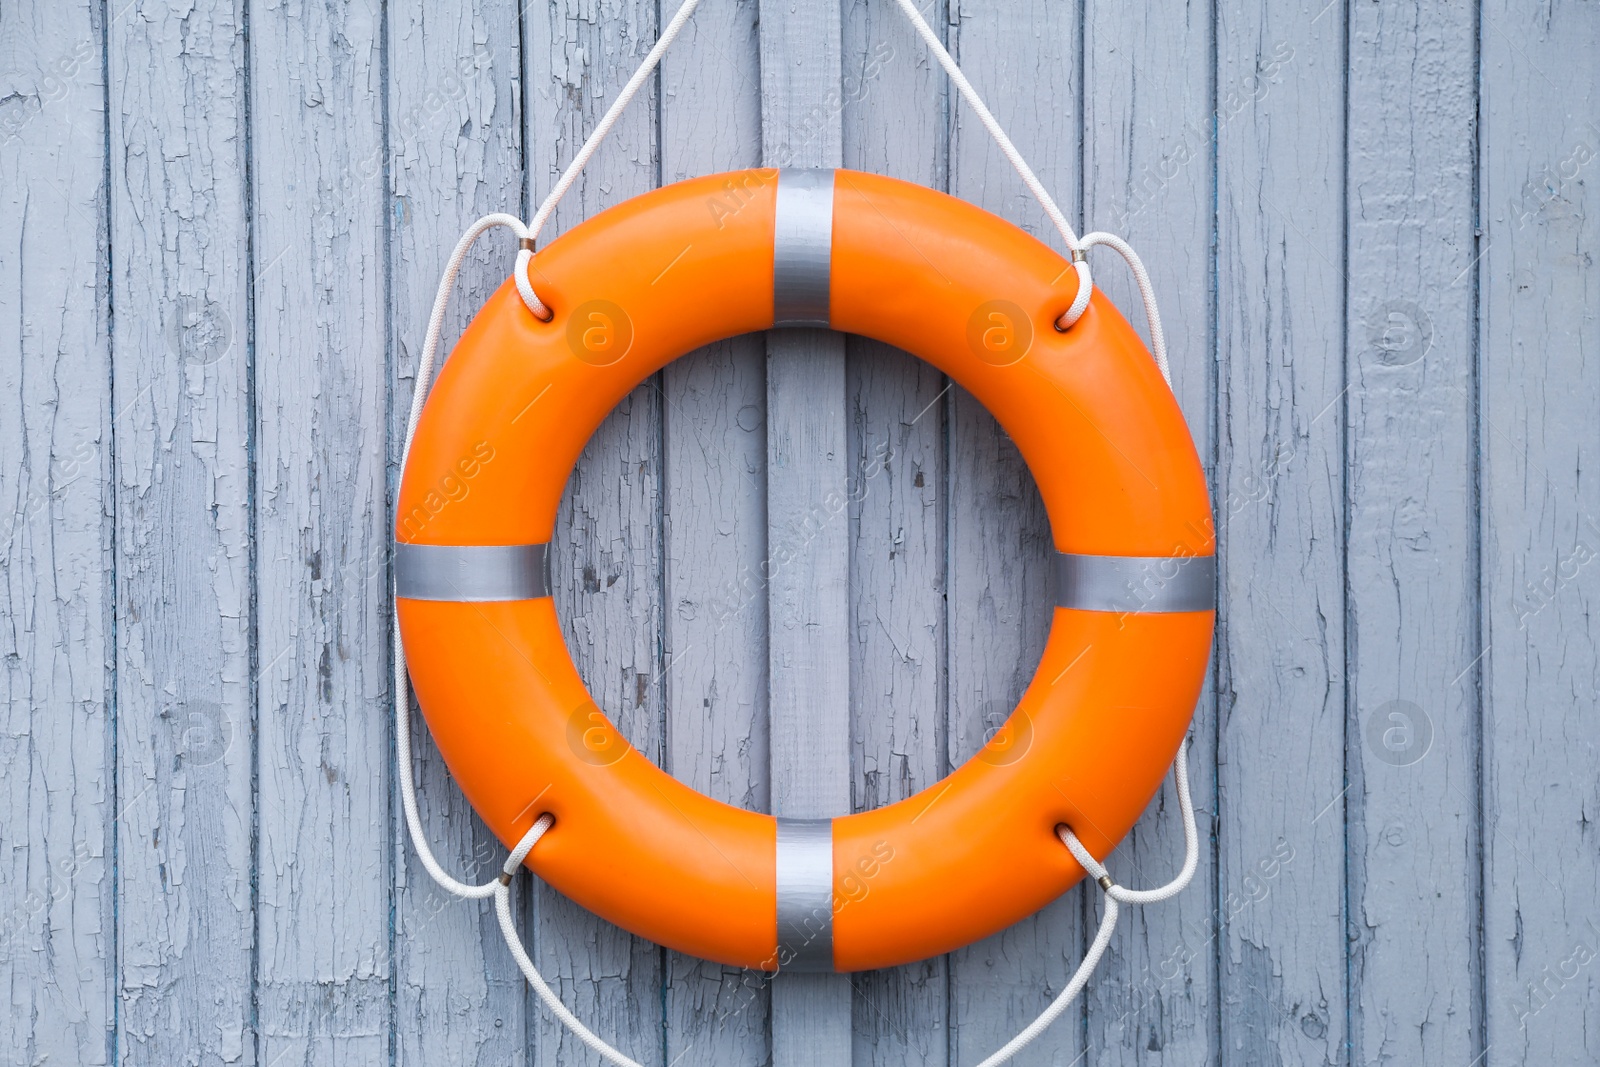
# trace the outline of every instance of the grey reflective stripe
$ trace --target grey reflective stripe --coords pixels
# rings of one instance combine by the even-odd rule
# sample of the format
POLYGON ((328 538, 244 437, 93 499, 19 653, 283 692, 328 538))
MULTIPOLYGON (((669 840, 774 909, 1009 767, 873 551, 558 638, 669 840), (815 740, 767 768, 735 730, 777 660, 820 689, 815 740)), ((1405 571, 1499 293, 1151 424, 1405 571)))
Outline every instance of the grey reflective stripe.
POLYGON ((778 970, 792 972, 833 972, 833 862, 832 819, 793 819, 779 817, 777 823, 776 877, 778 970))
POLYGON ((1216 560, 1214 556, 1162 557, 1099 556, 1058 553, 1056 567, 1056 602, 1059 606, 1084 610, 1126 613, 1164 613, 1212 610, 1215 605, 1216 560))
POLYGON ((794 326, 829 327, 834 182, 834 170, 780 169, 776 195, 774 246, 774 326, 794 326))
POLYGON ((409 599, 464 602, 483 602, 537 599, 550 595, 547 543, 500 546, 447 546, 395 543, 396 596, 409 599))

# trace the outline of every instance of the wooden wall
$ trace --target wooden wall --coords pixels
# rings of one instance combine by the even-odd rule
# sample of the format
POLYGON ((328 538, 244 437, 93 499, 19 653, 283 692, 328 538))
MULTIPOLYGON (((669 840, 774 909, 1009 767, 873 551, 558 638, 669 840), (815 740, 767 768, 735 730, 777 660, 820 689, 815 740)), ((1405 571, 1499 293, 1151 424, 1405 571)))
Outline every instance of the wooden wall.
MULTIPOLYGON (((391 760, 387 510, 429 301, 446 254, 466 222, 491 209, 529 214, 655 38, 672 0, 11 1, 0 21, 0 1063, 561 1065, 594 1060, 530 999, 485 908, 455 903, 429 882, 403 838, 391 760)), ((1193 726, 1195 788, 1209 832, 1195 888, 1124 923, 1085 1000, 1017 1061, 1031 1065, 1580 1064, 1600 1058, 1600 621, 1600 431, 1600 9, 1579 1, 1253 4, 1039 0, 924 0, 924 9, 1070 216, 1129 237, 1151 265, 1172 340, 1175 385, 1212 481, 1223 559, 1215 664, 1193 726)), ((574 474, 556 537, 557 603, 584 677, 632 742, 684 780, 728 802, 801 815, 868 809, 928 786, 977 749, 1025 685, 1045 634, 1049 537, 1032 479, 986 412, 928 367, 875 343, 818 331, 735 338, 683 359, 637 389, 599 431, 574 474), (805 565, 766 587, 750 579, 826 489, 857 480, 859 501, 803 543, 805 565)), ((888 0, 709 0, 562 207, 553 231, 667 181, 762 162, 849 166, 945 188, 1054 241, 1044 218, 888 0)), ((525 878, 515 903, 536 960, 577 1013, 646 1064, 973 1064, 1039 1011, 1080 958, 1099 907, 1081 888, 1015 928, 943 959, 850 978, 761 980, 629 937, 525 878)), ((451 869, 486 878, 500 854, 425 742, 417 759, 426 827, 451 869)), ((1182 854, 1174 795, 1166 788, 1111 864, 1127 883, 1163 881, 1182 854)), ((503 233, 471 256, 448 325, 452 336, 510 267, 503 233)), ((1138 306, 1116 259, 1096 259, 1099 280, 1126 309, 1138 306)))

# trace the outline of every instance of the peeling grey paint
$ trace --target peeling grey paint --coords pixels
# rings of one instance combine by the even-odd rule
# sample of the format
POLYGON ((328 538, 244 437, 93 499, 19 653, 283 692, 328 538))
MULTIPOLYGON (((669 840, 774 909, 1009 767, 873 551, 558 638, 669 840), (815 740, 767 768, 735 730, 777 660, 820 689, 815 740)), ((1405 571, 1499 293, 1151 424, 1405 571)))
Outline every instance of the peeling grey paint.
MULTIPOLYGON (((580 1055, 519 981, 488 915, 433 888, 403 841, 391 789, 385 584, 396 445, 438 269, 466 222, 544 193, 655 36, 654 0, 167 6, 13 3, 0 10, 0 792, 0 1061, 36 1064, 563 1063, 580 1055)), ((1193 764, 1208 846, 1189 895, 1127 916, 1084 1001, 1018 1062, 1060 1064, 1576 1063, 1594 1061, 1600 947, 1595 612, 1600 505, 1584 475, 1595 454, 1597 69, 1593 5, 1201 7, 1162 0, 1140 8, 1013 1, 931 7, 936 23, 1068 213, 1128 235, 1151 263, 1172 339, 1177 393, 1213 481, 1224 562, 1216 677, 1197 710, 1193 764)), ((637 746, 715 797, 761 810, 774 804, 768 591, 738 585, 767 552, 769 508, 768 440, 792 421, 769 412, 767 341, 746 336, 689 356, 631 394, 593 440, 574 474, 555 538, 566 637, 598 700, 637 746)), ((836 770, 854 808, 874 807, 925 787, 979 747, 985 723, 1025 686, 1044 633, 1048 532, 1031 478, 1007 439, 969 396, 902 354, 856 339, 832 343, 844 467, 876 468, 829 561, 848 570, 848 756, 836 770)), ((551 233, 663 181, 760 162, 763 141, 945 188, 1043 234, 1039 212, 885 0, 841 3, 839 107, 783 124, 781 101, 762 94, 760 3, 711 0, 572 193, 551 233)), ((660 951, 525 880, 515 906, 535 957, 577 1013, 646 1063, 762 1064, 774 1056, 774 993, 763 979, 660 951)), ((1047 1004, 1079 960, 1100 903, 1077 890, 1030 920, 947 958, 852 978, 830 1021, 858 1064, 970 1064, 1047 1004)), ((425 825, 449 868, 483 879, 501 854, 425 741, 418 756, 425 825)), ((1161 881, 1178 863, 1181 833, 1167 789, 1111 863, 1130 884, 1161 881)), ((468 259, 446 335, 504 279, 509 248, 491 237, 468 259)), ((1126 309, 1135 296, 1118 263, 1095 254, 1096 279, 1126 309)))

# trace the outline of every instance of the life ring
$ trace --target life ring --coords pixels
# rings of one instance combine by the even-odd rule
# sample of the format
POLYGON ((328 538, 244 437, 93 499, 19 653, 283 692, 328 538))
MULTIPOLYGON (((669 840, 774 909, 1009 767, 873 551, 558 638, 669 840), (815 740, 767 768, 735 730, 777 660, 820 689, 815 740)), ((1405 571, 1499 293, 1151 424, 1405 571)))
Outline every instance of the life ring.
POLYGON ((541 878, 587 909, 647 939, 702 958, 749 968, 852 971, 895 965, 947 952, 1008 926, 1054 900, 1084 874, 1055 832, 1069 825, 1096 858, 1109 854, 1147 806, 1184 736, 1201 686, 1214 624, 1215 541, 1202 469, 1178 405, 1135 332, 1099 291, 1069 331, 1054 326, 1078 290, 1073 265, 1022 230, 963 201, 904 182, 855 171, 747 170, 681 182, 625 202, 576 227, 534 257, 531 280, 554 318, 537 320, 508 280, 467 327, 425 404, 399 491, 395 531, 397 607, 412 682, 435 741, 474 808, 509 847, 545 812, 556 821, 526 862, 541 878), (915 797, 875 810, 822 821, 778 819, 714 801, 672 778, 624 741, 592 700, 566 649, 550 592, 547 551, 564 485, 589 436, 628 391, 673 358, 719 339, 777 326, 822 326, 875 338, 926 359, 978 397, 1011 436, 1034 475, 1052 526, 1057 604, 1041 665, 1007 724, 976 757, 915 797))

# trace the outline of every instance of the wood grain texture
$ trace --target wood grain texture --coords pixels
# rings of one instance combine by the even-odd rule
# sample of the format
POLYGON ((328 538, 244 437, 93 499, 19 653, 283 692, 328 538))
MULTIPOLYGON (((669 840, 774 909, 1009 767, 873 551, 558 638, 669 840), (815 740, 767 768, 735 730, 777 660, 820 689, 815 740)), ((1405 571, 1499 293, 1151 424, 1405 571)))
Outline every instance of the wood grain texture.
MULTIPOLYGON (((771 811, 777 816, 831 819, 849 810, 850 701, 848 444, 844 338, 828 331, 787 329, 767 334, 767 538, 772 577, 767 586, 771 811)), ((832 168, 842 165, 842 18, 839 4, 762 0, 759 5, 763 161, 767 166, 832 168)), ((779 974, 771 989, 772 1067, 847 1061, 851 1044, 851 980, 837 975, 779 974)))
POLYGON ((0 468, 0 819, 0 1062, 107 1064, 114 992, 112 860, 115 811, 113 768, 111 528, 106 524, 113 425, 105 253, 103 21, 98 6, 23 2, 0 11, 0 278, 0 468))
POLYGON ((1585 5, 1558 3, 1535 9, 1490 2, 1481 13, 1483 124, 1480 154, 1479 447, 1482 456, 1484 769, 1483 774, 1487 1063, 1593 1062, 1600 1053, 1600 854, 1595 845, 1600 793, 1595 754, 1600 744, 1600 662, 1595 619, 1600 590, 1600 501, 1593 475, 1600 453, 1594 430, 1600 387, 1594 354, 1600 339, 1600 273, 1593 258, 1600 228, 1595 176, 1600 167, 1600 71, 1592 60, 1600 43, 1600 13, 1585 5))
MULTIPOLYGON (((945 585, 947 502, 945 441, 946 379, 928 364, 879 343, 851 336, 846 351, 850 532, 851 811, 869 810, 897 801, 936 783, 946 774, 944 684, 946 653, 945 585)), ((943 188, 948 156, 945 110, 946 79, 895 4, 854 0, 843 8, 842 136, 844 166, 943 188)), ((854 1062, 862 1065, 943 1064, 948 1052, 948 960, 936 959, 853 976, 854 1062)))
MULTIPOLYGON (((663 753, 661 477, 661 390, 654 379, 635 389, 591 438, 569 481, 553 535, 554 594, 569 648, 595 702, 637 748, 659 762, 663 753)), ((542 199, 656 39, 656 5, 652 0, 554 0, 530 5, 524 13, 525 70, 529 71, 527 153, 533 193, 542 199)), ((582 1020, 645 1065, 663 1061, 662 949, 604 922, 541 883, 532 896, 530 951, 550 983, 582 1020)), ((659 176, 657 99, 653 88, 641 92, 564 200, 546 235, 547 241, 589 215, 655 187, 659 176)), ((535 1001, 531 1001, 530 1044, 537 1063, 599 1062, 535 1001)))
POLYGON ((381 5, 370 2, 336 6, 268 4, 251 12, 252 174, 255 272, 256 546, 257 641, 262 651, 257 687, 258 913, 255 1023, 260 1061, 370 1064, 387 1058, 390 1035, 390 843, 382 832, 389 816, 388 614, 383 605, 389 532, 386 507, 385 194, 382 172, 360 170, 370 131, 381 127, 381 5))
MULTIPOLYGON (((848 350, 851 492, 854 498, 851 557, 852 807, 860 812, 898 801, 939 781, 944 776, 945 529, 944 375, 905 353, 862 338, 850 338, 848 350)), ((854 976, 854 1057, 857 1064, 943 1063, 948 1050, 948 961, 944 957, 854 976)))
POLYGON ((1348 1004, 1344 960, 1345 666, 1344 507, 1343 240, 1345 10, 1336 3, 1321 11, 1221 6, 1217 31, 1219 427, 1216 509, 1223 549, 1219 663, 1218 906, 1222 924, 1219 1002, 1221 1055, 1229 1062, 1276 1065, 1343 1063, 1348 1004))
POLYGON ((1476 1000, 1481 981, 1478 917, 1481 895, 1477 809, 1479 713, 1473 663, 1479 653, 1473 482, 1473 125, 1476 109, 1473 11, 1446 3, 1405 13, 1359 4, 1350 6, 1347 232, 1349 266, 1346 333, 1347 433, 1347 624, 1349 679, 1347 738, 1352 1063, 1471 1063, 1482 1054, 1476 1000))
MULTIPOLYGON (((677 778, 719 800, 753 810, 770 811, 767 717, 767 616, 761 564, 766 554, 766 354, 762 337, 750 334, 710 346, 670 364, 660 376, 664 449, 664 625, 665 768, 677 778)), ((706 0, 664 60, 661 75, 661 162, 663 182, 760 164, 759 47, 754 2, 706 0)), ((765 975, 668 952, 664 977, 665 1062, 735 1067, 768 1061, 770 995, 765 975)))
MULTIPOLYGON (((388 8, 388 128, 372 131, 371 169, 390 174, 390 370, 396 382, 390 404, 390 459, 396 467, 429 313, 441 271, 460 234, 475 218, 494 211, 525 213, 518 6, 510 0, 429 2, 391 3, 388 8)), ((433 883, 417 861, 394 799, 392 809, 397 887, 394 922, 396 1059, 402 1065, 523 1063, 530 1016, 525 984, 508 956, 490 906, 459 902, 433 883)), ((487 881, 501 862, 502 847, 472 811, 428 736, 421 714, 412 708, 419 804, 425 832, 445 868, 470 881, 487 881)), ((480 305, 507 277, 514 262, 514 241, 499 229, 482 237, 463 266, 444 329, 445 345, 451 344, 480 305)), ((519 902, 530 881, 520 878, 512 890, 519 902)))
MULTIPOLYGON (((1136 247, 1152 276, 1168 339, 1174 389, 1207 472, 1214 470, 1215 377, 1210 238, 1214 176, 1210 89, 1213 65, 1210 9, 1186 3, 1160 2, 1146 5, 1088 4, 1085 23, 1084 176, 1085 228, 1115 232, 1136 247)), ((1214 853, 1207 840, 1194 881, 1182 896, 1161 904, 1128 909, 1105 961, 1086 994, 1089 1064, 1204 1064, 1215 1038, 1216 871, 1214 853)), ((1165 884, 1184 856, 1183 826, 1170 776, 1148 812, 1115 854, 1117 880, 1137 886, 1165 884)), ((1216 720, 1214 678, 1208 676, 1190 732, 1191 787, 1203 833, 1213 815, 1216 720)), ((1114 251, 1092 252, 1093 280, 1149 342, 1142 302, 1130 272, 1114 251)))
POLYGON ((117 894, 119 997, 115 1055, 123 1063, 257 1062, 256 1034, 252 1031, 255 909, 253 858, 254 679, 257 669, 252 602, 249 227, 246 192, 248 138, 242 6, 220 5, 190 11, 143 3, 109 24, 109 80, 117 89, 109 115, 111 280, 113 309, 113 403, 120 413, 115 448, 117 624, 117 894))
MULTIPOLYGON (((644 54, 677 0, 0 5, 0 638, 0 1062, 27 1064, 535 1064, 596 1063, 526 992, 485 906, 454 901, 428 881, 403 834, 389 765, 386 500, 437 274, 463 227, 489 210, 530 213, 644 54)), ((1214 483, 1223 565, 1216 679, 1198 708, 1192 769, 1211 847, 1186 897, 1130 912, 1086 997, 1016 1062, 1059 1065, 1569 1064, 1596 1060, 1600 871, 1594 839, 1600 504, 1591 484, 1599 394, 1594 170, 1600 163, 1600 20, 1590 5, 1190 5, 928 0, 923 7, 1069 215, 1129 237, 1149 262, 1167 316, 1178 394, 1214 483)), ((898 800, 970 756, 1006 717, 1034 668, 1049 618, 1049 531, 1031 475, 983 408, 905 354, 821 331, 734 338, 683 359, 624 400, 580 461, 557 525, 558 610, 596 698, 634 743, 692 786, 752 809, 831 816, 898 800), (761 563, 801 547, 769 588, 761 563)), ((669 180, 763 162, 858 167, 948 189, 1057 243, 1042 214, 888 0, 708 0, 544 235, 669 180)), ((1099 894, 1078 889, 1027 922, 944 959, 844 979, 758 976, 672 954, 618 931, 526 877, 515 906, 535 958, 580 1017, 646 1064, 971 1065, 1010 1037, 1051 999, 1080 960, 1099 894)), ((501 856, 415 718, 423 821, 447 868, 481 880, 501 856)), ((1110 864, 1130 885, 1164 881, 1182 848, 1167 787, 1110 864)), ((510 269, 512 241, 496 231, 468 259, 445 331, 448 344, 510 269)), ((1095 278, 1143 330, 1127 272, 1100 250, 1095 278)))
MULTIPOLYGON (((949 633, 948 752, 951 767, 973 756, 1010 715, 1040 660, 1052 610, 1051 532, 1034 480, 1007 435, 973 397, 957 387, 951 391, 949 422, 949 633)), ((1076 217, 1081 192, 1079 140, 1055 121, 1062 110, 1081 114, 1079 13, 1073 5, 1041 1, 964 7, 949 33, 954 52, 997 118, 1068 216, 1076 217), (1008 92, 1005 87, 1026 83, 1030 92, 1008 92)), ((1076 888, 1037 915, 950 956, 951 1064, 972 1064, 994 1051, 1048 1005, 1076 968, 1085 948, 1082 921, 1084 891, 1076 888)), ((1059 237, 974 114, 952 94, 951 192, 1014 222, 1059 248, 1059 237)), ((1084 1052, 1081 1014, 1076 1008, 1013 1061, 1021 1067, 1074 1063, 1084 1052)))

